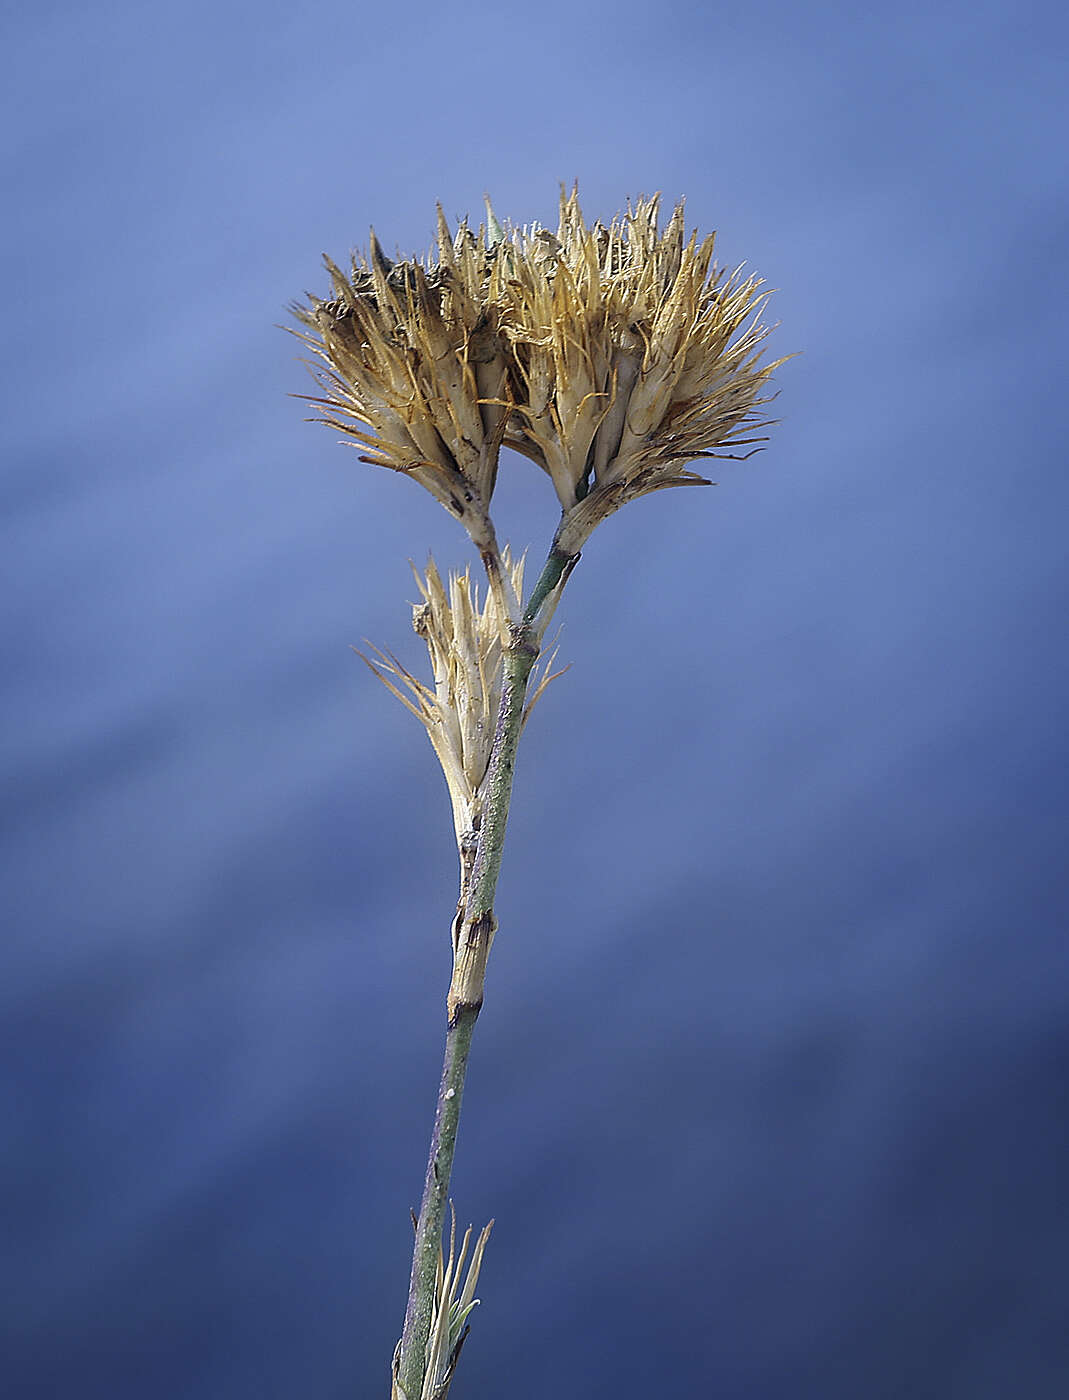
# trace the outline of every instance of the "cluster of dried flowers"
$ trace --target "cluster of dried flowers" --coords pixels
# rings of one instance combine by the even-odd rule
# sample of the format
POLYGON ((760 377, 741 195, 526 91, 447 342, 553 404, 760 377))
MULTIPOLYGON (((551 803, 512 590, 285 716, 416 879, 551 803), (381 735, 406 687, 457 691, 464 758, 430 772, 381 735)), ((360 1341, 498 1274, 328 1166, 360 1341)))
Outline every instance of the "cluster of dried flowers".
MULTIPOLYGON (((487 202, 487 223, 475 232, 463 221, 453 235, 439 207, 437 257, 391 262, 372 231, 368 256, 354 253, 348 274, 326 257, 333 295, 292 307, 304 330, 296 332, 315 355, 322 394, 312 397, 322 420, 364 448, 361 459, 417 479, 466 527, 488 570, 489 593, 481 600, 467 570, 444 584, 433 563, 417 582, 424 600, 413 619, 429 650, 435 686, 427 687, 390 654, 378 652, 368 665, 426 726, 449 785, 462 868, 466 872, 479 827, 508 631, 522 617, 522 566, 499 549, 490 512, 502 446, 534 461, 549 477, 563 511, 553 548, 573 560, 596 525, 629 500, 669 486, 709 483, 686 464, 703 458, 748 456, 759 447, 768 378, 782 361, 761 364, 764 293, 759 279, 723 272, 713 261, 714 238, 686 237, 682 202, 661 231, 658 198, 642 199, 608 226, 585 223, 575 190, 562 193, 557 231, 534 225, 504 230, 487 202)), ((552 595, 538 617, 538 639, 556 600, 552 595)), ((551 678, 543 671, 534 698, 551 678)))
POLYGON ((714 238, 686 237, 682 202, 663 231, 658 228, 659 198, 641 200, 610 225, 586 226, 575 190, 562 194, 557 232, 534 225, 504 231, 488 206, 488 223, 475 232, 463 221, 453 236, 439 208, 437 259, 389 261, 372 232, 369 256, 354 255, 348 275, 327 258, 333 297, 293 308, 305 328, 303 338, 321 362, 321 419, 367 449, 362 459, 416 478, 464 524, 481 554, 496 547, 489 511, 503 445, 540 465, 552 481, 563 512, 557 547, 576 554, 596 525, 628 500, 667 486, 708 483, 685 463, 713 457, 733 456, 760 443, 762 394, 777 363, 762 364, 761 280, 723 272, 712 261, 714 238))

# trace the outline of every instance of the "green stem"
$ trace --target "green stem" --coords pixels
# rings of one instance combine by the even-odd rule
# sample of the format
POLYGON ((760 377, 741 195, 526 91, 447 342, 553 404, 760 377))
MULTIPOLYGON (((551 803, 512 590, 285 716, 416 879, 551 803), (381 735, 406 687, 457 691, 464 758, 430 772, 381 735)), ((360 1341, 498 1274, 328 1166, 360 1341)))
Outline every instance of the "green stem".
POLYGON ((436 1273, 470 1045, 476 1019, 481 1008, 486 963, 496 927, 493 909, 509 811, 517 747, 523 724, 527 685, 539 649, 534 639, 537 616, 545 600, 577 560, 552 550, 504 657, 503 686, 487 777, 487 794, 477 849, 463 904, 453 925, 454 969, 449 994, 445 1055, 412 1261, 409 1294, 396 1376, 407 1400, 420 1400, 423 1388, 427 1345, 433 1318, 436 1273))
POLYGON ((397 1376, 406 1400, 421 1400, 427 1344, 433 1319, 435 1282, 441 1237, 470 1045, 479 1008, 466 1008, 448 1025, 443 1066, 422 1202, 417 1225, 406 1314, 397 1376))
POLYGON ((554 546, 550 552, 542 572, 533 590, 524 613, 524 626, 533 624, 546 599, 562 579, 566 580, 579 558, 579 554, 569 554, 559 550, 554 546))

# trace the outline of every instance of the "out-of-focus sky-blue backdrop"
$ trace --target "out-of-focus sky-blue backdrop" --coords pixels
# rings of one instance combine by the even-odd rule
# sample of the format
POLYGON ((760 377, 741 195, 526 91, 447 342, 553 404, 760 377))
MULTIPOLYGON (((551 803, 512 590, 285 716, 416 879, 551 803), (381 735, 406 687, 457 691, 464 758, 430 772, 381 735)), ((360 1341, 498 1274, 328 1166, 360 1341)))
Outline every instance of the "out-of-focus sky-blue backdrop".
MULTIPOLYGON (((467 540, 430 497, 305 424, 297 345, 275 329, 291 297, 324 287, 320 251, 342 258, 373 222, 389 253, 429 246, 435 206, 554 222, 558 181, 578 178, 587 216, 609 217, 640 191, 688 196, 688 220, 777 286, 775 352, 805 351, 779 374, 781 423, 763 456, 721 466, 716 490, 664 493, 630 507, 596 532, 561 609, 567 675, 542 700, 522 751, 486 1007, 479 1025, 454 1184, 461 1221, 498 1219, 454 1395, 529 1400, 687 1395, 733 1400, 1048 1400, 1069 1390, 1065 1302, 1069 968, 1066 945, 1066 328, 1068 228, 1065 9, 1057 4, 437 5, 43 3, 9 8, 4 24, 2 617, 3 1169, 4 1395, 219 1400, 385 1396, 439 1065, 455 860, 444 784, 422 732, 347 650, 364 635, 422 665, 408 622, 409 557, 464 563, 467 540)), ((544 477, 513 457, 500 484, 502 534, 541 547, 556 513, 544 477)))

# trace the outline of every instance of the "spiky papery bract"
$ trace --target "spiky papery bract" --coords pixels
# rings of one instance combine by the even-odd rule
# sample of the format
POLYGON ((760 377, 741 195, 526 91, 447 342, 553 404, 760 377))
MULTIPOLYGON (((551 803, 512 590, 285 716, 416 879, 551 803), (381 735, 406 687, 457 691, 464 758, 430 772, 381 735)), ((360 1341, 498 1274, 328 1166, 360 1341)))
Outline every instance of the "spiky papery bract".
POLYGON ((489 512, 502 443, 524 454, 548 472, 564 513, 557 542, 564 552, 576 553, 597 523, 627 501, 667 486, 708 483, 685 464, 698 459, 746 456, 759 447, 768 378, 781 362, 760 363, 766 329, 758 319, 767 294, 759 279, 722 271, 712 261, 714 238, 686 237, 682 202, 663 231, 658 227, 659 197, 641 200, 610 225, 585 225, 576 190, 562 195, 557 233, 535 225, 503 231, 488 206, 488 226, 474 234, 465 221, 453 237, 439 208, 438 258, 390 263, 372 233, 369 257, 355 255, 348 275, 328 260, 333 297, 293 309, 306 328, 302 337, 326 367, 320 371, 322 419, 368 449, 362 459, 413 475, 462 521, 483 553, 496 548, 489 512))
MULTIPOLYGON (((433 677, 433 688, 417 678, 393 655, 372 647, 374 658, 363 658, 380 680, 424 724, 445 775, 451 799, 458 846, 463 854, 480 830, 487 777, 502 686, 503 627, 499 606, 492 592, 481 593, 472 583, 469 570, 449 574, 447 585, 430 559, 425 576, 412 569, 423 601, 413 608, 413 628, 427 643, 433 677)), ((507 545, 501 553, 504 572, 513 597, 522 597, 524 559, 512 560, 507 545)), ((556 652, 552 653, 541 662, 525 712, 529 712, 553 676, 550 671, 556 652)))

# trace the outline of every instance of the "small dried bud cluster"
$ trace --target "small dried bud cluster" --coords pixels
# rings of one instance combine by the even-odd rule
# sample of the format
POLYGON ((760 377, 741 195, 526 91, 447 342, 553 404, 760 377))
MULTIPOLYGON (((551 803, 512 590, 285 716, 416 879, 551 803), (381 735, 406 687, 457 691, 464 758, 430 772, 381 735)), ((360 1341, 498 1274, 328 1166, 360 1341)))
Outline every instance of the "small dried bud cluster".
MULTIPOLYGON (((413 570, 423 602, 413 608, 413 628, 426 641, 434 680, 433 688, 420 681, 393 655, 372 647, 375 659, 363 658, 380 680, 424 725, 444 771, 450 795, 458 846, 462 855, 471 850, 481 826, 487 776, 501 696, 503 632, 498 603, 492 591, 481 597, 467 569, 461 574, 451 572, 446 585, 432 560, 424 576, 413 570)), ((502 563, 514 596, 522 596, 524 559, 512 560, 507 546, 502 553, 502 563)), ((550 674, 554 652, 541 663, 526 709, 527 715, 554 675, 550 674)))
POLYGON ((464 221, 453 237, 440 210, 436 260, 389 262, 372 233, 368 258, 355 255, 348 275, 327 259, 333 297, 293 309, 306 328, 302 337, 322 362, 322 420, 368 449, 362 459, 417 478, 463 523, 483 554, 496 548, 489 510, 503 444, 529 457, 549 475, 563 510, 557 547, 576 554, 595 526, 625 502, 667 486, 708 483, 685 463, 757 449, 766 381, 781 361, 762 365, 761 281, 721 272, 712 261, 714 239, 686 238, 682 202, 663 232, 658 229, 659 198, 642 200, 609 226, 585 225, 576 190, 562 195, 557 232, 534 225, 504 232, 488 206, 488 224, 474 233, 464 221))

